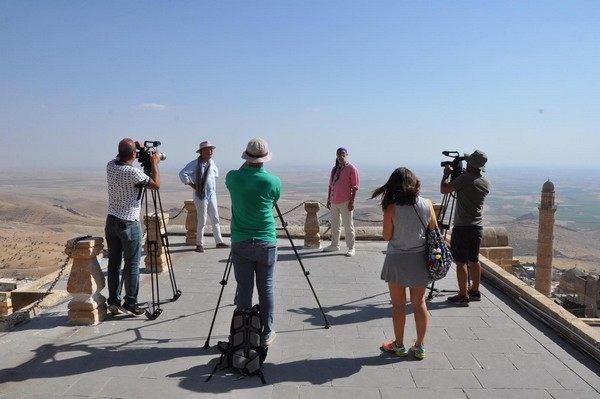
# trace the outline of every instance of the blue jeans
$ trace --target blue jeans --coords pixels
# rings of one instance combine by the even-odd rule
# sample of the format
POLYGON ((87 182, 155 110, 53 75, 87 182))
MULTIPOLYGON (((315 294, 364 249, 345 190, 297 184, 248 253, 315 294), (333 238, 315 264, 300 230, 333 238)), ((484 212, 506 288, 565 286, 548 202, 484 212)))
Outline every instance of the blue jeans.
POLYGON ((265 335, 269 334, 272 330, 273 326, 274 308, 274 270, 277 257, 277 241, 269 242, 252 239, 242 242, 232 243, 231 247, 232 259, 237 286, 236 296, 238 309, 244 309, 252 307, 252 300, 254 285, 254 276, 256 273, 256 283, 261 311, 261 317, 263 322, 265 335))
POLYGON ((107 271, 108 289, 109 290, 108 305, 121 305, 120 278, 121 261, 124 260, 123 274, 124 284, 126 294, 124 298, 125 304, 132 306, 136 304, 139 286, 139 266, 142 249, 141 237, 142 239, 141 227, 139 221, 131 221, 120 219, 112 215, 108 215, 106 221, 105 232, 108 249, 108 254, 109 258, 107 271))

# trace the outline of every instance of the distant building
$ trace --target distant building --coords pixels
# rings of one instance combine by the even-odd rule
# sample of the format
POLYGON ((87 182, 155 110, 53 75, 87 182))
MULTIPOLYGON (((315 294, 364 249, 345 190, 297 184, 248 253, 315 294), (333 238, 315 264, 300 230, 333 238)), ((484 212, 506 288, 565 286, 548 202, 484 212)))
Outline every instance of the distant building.
POLYGON ((559 282, 557 289, 557 293, 568 295, 568 301, 580 305, 585 308, 584 313, 585 317, 593 318, 598 317, 598 309, 600 306, 600 285, 598 275, 588 274, 577 268, 573 268, 564 272, 559 282))

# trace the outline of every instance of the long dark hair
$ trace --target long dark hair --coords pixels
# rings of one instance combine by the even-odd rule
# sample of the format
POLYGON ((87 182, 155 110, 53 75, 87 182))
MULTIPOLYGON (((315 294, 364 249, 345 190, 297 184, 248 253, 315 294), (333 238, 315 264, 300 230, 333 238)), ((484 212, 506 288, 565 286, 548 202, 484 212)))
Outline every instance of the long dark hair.
POLYGON ((420 181, 412 171, 404 167, 400 167, 393 171, 388 180, 384 185, 374 190, 371 199, 382 195, 381 204, 382 209, 385 210, 387 206, 391 204, 404 205, 414 205, 420 192, 420 181))

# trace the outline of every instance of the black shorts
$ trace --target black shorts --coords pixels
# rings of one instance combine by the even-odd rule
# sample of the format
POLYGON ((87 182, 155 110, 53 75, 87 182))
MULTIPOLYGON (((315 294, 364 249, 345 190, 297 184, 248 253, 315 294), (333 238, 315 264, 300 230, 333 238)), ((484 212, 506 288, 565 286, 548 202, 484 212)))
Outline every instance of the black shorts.
POLYGON ((455 262, 461 263, 472 262, 477 262, 478 260, 480 246, 482 238, 483 227, 479 226, 454 226, 452 230, 451 241, 451 252, 455 262))

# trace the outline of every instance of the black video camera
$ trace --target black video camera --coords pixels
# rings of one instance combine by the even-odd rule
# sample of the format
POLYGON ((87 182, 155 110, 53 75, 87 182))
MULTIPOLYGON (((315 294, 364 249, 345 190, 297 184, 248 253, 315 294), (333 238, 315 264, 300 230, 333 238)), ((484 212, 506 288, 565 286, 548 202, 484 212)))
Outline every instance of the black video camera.
POLYGON ((162 143, 159 141, 153 141, 145 140, 143 146, 136 145, 136 157, 144 169, 145 174, 150 175, 151 169, 150 154, 157 152, 158 153, 161 161, 166 159, 166 154, 158 152, 157 148, 162 143))
POLYGON ((444 167, 449 166, 452 168, 451 177, 451 181, 465 172, 462 162, 465 160, 465 157, 460 155, 458 151, 441 151, 444 156, 452 157, 454 159, 451 161, 441 161, 441 167, 446 168, 444 167))

